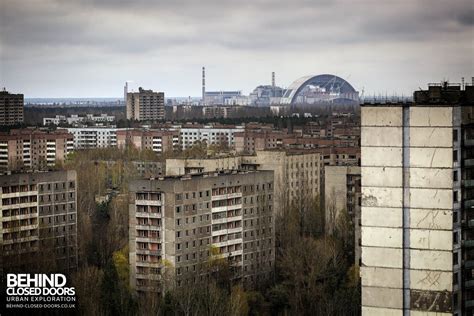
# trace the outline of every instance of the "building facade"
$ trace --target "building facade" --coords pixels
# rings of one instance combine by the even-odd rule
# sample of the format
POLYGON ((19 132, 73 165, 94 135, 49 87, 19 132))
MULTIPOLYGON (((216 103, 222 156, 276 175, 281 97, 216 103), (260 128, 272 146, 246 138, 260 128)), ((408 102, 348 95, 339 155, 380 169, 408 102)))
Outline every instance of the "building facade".
POLYGON ((209 125, 207 126, 184 126, 180 127, 180 137, 183 151, 185 149, 191 148, 196 142, 205 143, 208 145, 212 145, 223 146, 230 148, 235 148, 235 133, 240 132, 244 130, 244 126, 217 126, 209 125))
POLYGON ((289 205, 314 201, 320 194, 321 185, 320 176, 323 165, 320 154, 312 152, 266 151, 257 151, 255 155, 244 155, 202 159, 166 159, 166 175, 179 175, 230 170, 258 170, 262 171, 266 170, 274 172, 275 208, 275 214, 280 214, 289 205))
POLYGON ((473 134, 474 86, 467 86, 463 91, 460 86, 446 85, 431 85, 427 91, 416 91, 413 104, 367 105, 362 106, 362 168, 362 199, 361 222, 362 264, 361 268, 362 288, 362 315, 472 315, 474 306, 474 268, 472 196, 472 174, 471 170, 473 134))
POLYGON ((73 136, 65 130, 46 131, 29 128, 21 129, 12 130, 8 133, 0 133, 0 172, 27 170, 42 170, 54 166, 58 163, 63 163, 69 154, 73 149, 73 136))
POLYGON ((24 105, 24 98, 23 94, 12 94, 3 89, 3 91, 0 91, 0 126, 6 126, 19 124, 23 123, 24 119, 23 109, 24 105))
POLYGON ((77 268, 77 218, 76 171, 58 171, 56 172, 42 172, 18 174, 0 176, 0 217, 2 225, 0 232, 1 258, 0 267, 3 272, 23 271, 29 273, 39 266, 44 269, 49 268, 55 271, 71 271, 77 268))
POLYGON ((165 98, 163 92, 155 92, 151 90, 145 90, 140 87, 138 92, 127 92, 126 97, 126 116, 128 120, 147 121, 152 121, 163 120, 165 116, 165 111, 164 106, 165 98))
POLYGON ((157 153, 163 153, 177 149, 179 149, 180 143, 180 135, 179 131, 167 130, 151 130, 129 129, 125 129, 117 131, 117 144, 118 148, 123 149, 132 146, 137 149, 140 150, 146 149, 151 150, 157 153))
POLYGON ((67 131, 73 135, 73 143, 74 149, 104 148, 113 147, 117 147, 117 131, 121 129, 116 128, 98 127, 82 127, 80 128, 68 128, 67 131))
POLYGON ((353 259, 354 264, 359 265, 360 257, 360 227, 359 223, 360 219, 361 191, 361 171, 359 166, 324 166, 324 173, 325 177, 324 184, 324 200, 325 222, 325 232, 329 234, 333 232, 339 220, 348 220, 351 228, 350 234, 353 238, 354 247, 353 252, 350 257, 353 259), (346 212, 347 218, 341 218, 342 212, 346 212))
POLYGON ((226 173, 211 173, 135 181, 131 183, 130 226, 129 240, 131 273, 130 278, 131 288, 140 294, 152 291, 160 292, 163 285, 160 280, 166 269, 171 270, 172 282, 177 286, 189 286, 205 277, 209 272, 206 268, 208 261, 216 259, 226 259, 233 272, 233 277, 251 287, 259 278, 269 278, 274 268, 275 252, 274 248, 273 191, 273 172, 238 172, 226 173))
POLYGON ((107 124, 111 123, 115 121, 115 116, 110 116, 106 114, 95 115, 91 114, 86 114, 85 116, 73 115, 67 117, 63 115, 56 115, 55 117, 47 118, 43 118, 43 125, 58 125, 62 124, 77 125, 88 123, 92 123, 96 125, 103 124, 107 124))

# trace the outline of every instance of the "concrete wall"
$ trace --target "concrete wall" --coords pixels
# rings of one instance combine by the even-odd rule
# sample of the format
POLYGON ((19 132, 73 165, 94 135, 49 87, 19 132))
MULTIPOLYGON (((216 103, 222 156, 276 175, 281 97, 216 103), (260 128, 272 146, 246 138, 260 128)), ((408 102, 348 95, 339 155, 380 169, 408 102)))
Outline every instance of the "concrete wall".
POLYGON ((362 287, 362 315, 401 315, 404 307, 413 310, 412 315, 432 315, 450 312, 450 293, 452 289, 452 251, 453 247, 452 226, 453 190, 453 158, 452 107, 415 107, 405 108, 401 106, 362 106, 361 148, 362 192, 362 212, 361 216, 362 232, 362 265, 361 269, 362 287))

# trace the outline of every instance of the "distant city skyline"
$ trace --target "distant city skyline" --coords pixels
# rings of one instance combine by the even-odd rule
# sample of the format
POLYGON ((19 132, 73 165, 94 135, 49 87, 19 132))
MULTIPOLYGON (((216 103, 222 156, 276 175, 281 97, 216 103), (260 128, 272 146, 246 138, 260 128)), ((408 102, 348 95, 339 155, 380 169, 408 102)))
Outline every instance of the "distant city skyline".
POLYGON ((134 85, 165 92, 166 97, 199 97, 201 93, 201 67, 206 66, 206 90, 240 90, 246 95, 259 85, 271 83, 271 71, 276 72, 276 84, 285 88, 301 76, 328 73, 342 77, 367 96, 388 93, 409 96, 414 91, 430 82, 446 80, 457 83, 464 77, 469 84, 474 71, 474 6, 470 0, 446 1, 439 0, 399 1, 382 2, 370 0, 351 1, 269 0, 245 0, 236 2, 224 0, 185 1, 117 0, 63 1, 55 0, 33 1, 3 0, 0 4, 0 86, 13 93, 23 93, 25 98, 96 97, 122 97, 124 81, 133 79, 134 85))

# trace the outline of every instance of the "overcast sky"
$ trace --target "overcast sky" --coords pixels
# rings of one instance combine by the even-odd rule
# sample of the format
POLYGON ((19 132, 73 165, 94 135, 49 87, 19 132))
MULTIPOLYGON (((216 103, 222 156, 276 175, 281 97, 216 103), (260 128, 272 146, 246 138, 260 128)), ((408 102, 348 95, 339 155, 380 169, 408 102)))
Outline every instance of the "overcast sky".
POLYGON ((207 68, 207 90, 242 90, 246 95, 259 84, 270 84, 272 71, 276 72, 276 84, 286 88, 297 78, 305 75, 327 73, 335 74, 347 79, 359 92, 365 87, 365 94, 382 93, 408 94, 428 83, 448 79, 452 82, 460 82, 463 75, 469 82, 474 74, 474 0, 399 0, 395 1, 365 0, 128 0, 0 0, 0 84, 12 92, 24 93, 26 97, 121 97, 125 80, 133 80, 133 85, 165 92, 165 96, 199 96, 201 89, 201 66, 207 68))

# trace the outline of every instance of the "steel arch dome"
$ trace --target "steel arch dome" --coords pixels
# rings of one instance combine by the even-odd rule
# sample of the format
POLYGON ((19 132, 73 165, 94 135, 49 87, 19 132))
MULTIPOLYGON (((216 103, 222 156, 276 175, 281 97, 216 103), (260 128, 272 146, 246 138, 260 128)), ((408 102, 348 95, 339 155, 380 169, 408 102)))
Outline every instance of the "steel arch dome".
POLYGON ((322 88, 332 94, 341 96, 342 99, 351 99, 355 100, 356 95, 358 99, 358 93, 350 83, 343 79, 335 75, 329 74, 320 74, 322 75, 310 76, 305 76, 298 79, 293 82, 286 90, 280 102, 282 104, 294 104, 297 98, 305 87, 312 85, 322 88))

